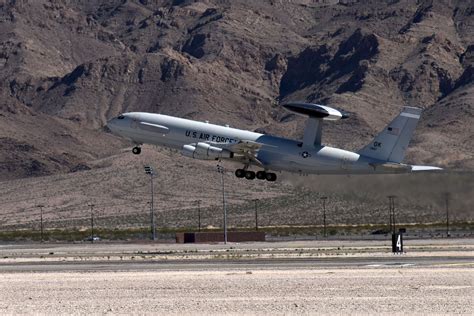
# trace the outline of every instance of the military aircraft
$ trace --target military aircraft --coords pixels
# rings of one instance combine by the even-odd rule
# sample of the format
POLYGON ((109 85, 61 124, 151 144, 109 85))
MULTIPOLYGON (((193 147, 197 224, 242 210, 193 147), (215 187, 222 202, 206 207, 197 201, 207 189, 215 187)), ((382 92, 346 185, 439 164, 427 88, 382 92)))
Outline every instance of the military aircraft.
POLYGON ((347 113, 327 106, 302 102, 288 102, 281 106, 299 115, 307 116, 307 120, 302 140, 293 140, 234 128, 158 114, 139 112, 124 113, 109 121, 107 125, 114 134, 127 138, 134 143, 133 154, 140 154, 142 144, 147 143, 177 149, 186 157, 205 160, 231 160, 243 166, 235 171, 237 178, 256 179, 274 181, 278 178, 275 172, 285 171, 302 174, 384 174, 442 170, 438 167, 411 165, 402 163, 407 148, 422 111, 421 109, 413 107, 404 107, 399 115, 368 144, 356 152, 326 146, 321 143, 323 121, 334 121, 348 118, 347 113), (250 169, 258 169, 257 173, 250 169))

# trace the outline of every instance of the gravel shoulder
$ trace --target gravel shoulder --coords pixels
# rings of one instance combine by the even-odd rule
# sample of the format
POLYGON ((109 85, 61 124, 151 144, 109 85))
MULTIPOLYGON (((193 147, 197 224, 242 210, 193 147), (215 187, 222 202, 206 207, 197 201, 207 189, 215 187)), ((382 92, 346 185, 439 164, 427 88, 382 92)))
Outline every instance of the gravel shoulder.
POLYGON ((395 256, 389 253, 385 242, 345 241, 264 243, 199 245, 155 244, 35 245, 0 245, 0 314, 73 314, 106 313, 187 315, 192 314, 333 314, 341 313, 390 314, 406 313, 415 314, 474 314, 474 253, 472 239, 454 240, 425 240, 411 241, 411 250, 403 255, 395 256), (122 255, 122 260, 106 261, 105 257, 122 255), (248 257, 238 256, 250 252, 248 257), (138 251, 145 257, 137 256, 138 251), (44 271, 37 268, 48 267, 44 271))
POLYGON ((387 313, 399 313, 404 312, 430 314, 473 314, 473 268, 397 268, 278 270, 266 269, 254 271, 243 269, 212 271, 175 271, 67 273, 38 273, 0 274, 0 310, 1 314, 45 313, 64 314, 105 313, 202 314, 280 314, 387 313))

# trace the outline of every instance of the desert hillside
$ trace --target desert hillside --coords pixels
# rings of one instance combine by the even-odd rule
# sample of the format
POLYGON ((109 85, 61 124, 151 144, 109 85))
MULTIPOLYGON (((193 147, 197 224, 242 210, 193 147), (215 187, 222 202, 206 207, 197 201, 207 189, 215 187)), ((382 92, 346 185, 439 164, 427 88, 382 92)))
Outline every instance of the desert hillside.
POLYGON ((88 167, 91 160, 116 153, 127 144, 103 131, 104 122, 122 112, 134 110, 156 112, 203 120, 293 137, 301 137, 303 121, 278 107, 279 101, 302 100, 330 105, 351 112, 352 118, 339 124, 327 124, 324 142, 355 150, 367 141, 404 105, 424 107, 425 111, 407 160, 453 168, 474 168, 473 143, 474 8, 469 1, 338 1, 334 0, 254 1, 155 1, 137 0, 81 1, 3 1, 0 5, 0 149, 0 176, 5 179, 62 173, 88 167))
MULTIPOLYGON (((436 165, 455 170, 474 170, 474 8, 471 1, 457 0, 424 1, 398 0, 267 0, 263 1, 117 0, 70 1, 66 0, 0 1, 0 157, 1 209, 6 214, 18 214, 18 210, 33 210, 38 203, 47 203, 56 210, 84 209, 91 200, 107 205, 107 211, 128 212, 147 196, 147 179, 142 176, 142 164, 152 164, 165 175, 163 187, 171 199, 166 208, 192 209, 202 193, 210 194, 208 206, 219 204, 218 198, 199 185, 211 181, 213 190, 219 190, 218 176, 214 174, 214 165, 179 157, 177 153, 147 147, 143 157, 131 156, 129 143, 110 134, 105 125, 108 119, 127 111, 150 111, 295 138, 302 137, 304 120, 281 109, 279 102, 301 100, 332 106, 350 112, 350 119, 335 123, 325 123, 323 142, 351 150, 361 148, 406 105, 422 107, 424 111, 406 159, 408 163, 436 165), (130 204, 115 207, 119 200, 130 204)), ((232 179, 229 165, 229 182, 236 192, 232 203, 243 206, 254 198, 271 199, 280 198, 305 210, 316 205, 310 194, 301 199, 294 198, 300 193, 299 180, 292 179, 275 185, 232 179)), ((309 185, 317 195, 335 193, 315 179, 309 185)), ((443 198, 432 202, 410 202, 408 209, 415 210, 432 204, 441 209, 443 198)), ((471 189, 473 183, 463 178, 458 182, 471 189)), ((5 215, 4 224, 16 222, 5 215)), ((342 214, 353 207, 340 207, 342 214)), ((465 201, 458 207, 466 212, 465 201)), ((380 200, 371 205, 386 205, 380 200)), ((415 181, 413 187, 425 185, 415 181)), ((441 194, 450 188, 436 190, 441 194)), ((375 192, 380 186, 370 187, 375 192)))

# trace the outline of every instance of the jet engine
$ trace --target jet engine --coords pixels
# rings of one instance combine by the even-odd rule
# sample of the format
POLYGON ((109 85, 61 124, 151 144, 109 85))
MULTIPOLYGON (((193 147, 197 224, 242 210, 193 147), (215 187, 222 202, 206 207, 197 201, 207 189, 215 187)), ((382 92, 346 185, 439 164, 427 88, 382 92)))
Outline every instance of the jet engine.
POLYGON ((233 158, 233 152, 228 151, 228 150, 213 146, 209 145, 210 144, 200 142, 195 145, 184 145, 181 152, 184 156, 196 159, 205 160, 212 160, 222 158, 233 158))

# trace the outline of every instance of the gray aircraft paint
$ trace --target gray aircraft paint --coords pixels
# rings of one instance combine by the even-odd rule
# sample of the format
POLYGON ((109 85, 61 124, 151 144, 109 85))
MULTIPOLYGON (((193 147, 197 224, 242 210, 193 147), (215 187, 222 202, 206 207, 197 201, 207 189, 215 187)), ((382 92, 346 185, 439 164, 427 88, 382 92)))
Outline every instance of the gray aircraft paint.
POLYGON ((408 147, 411 138, 421 114, 421 109, 412 107, 404 107, 403 112, 399 115, 383 130, 375 137, 374 141, 359 151, 359 154, 383 161, 399 163, 404 159, 405 152, 408 147))
MULTIPOLYGON (((309 119, 308 129, 312 129, 318 135, 311 137, 305 130, 305 139, 311 143, 288 139, 222 126, 164 115, 139 112, 125 113, 109 122, 108 126, 113 133, 129 139, 136 144, 147 143, 182 150, 185 145, 195 145, 199 143, 206 143, 215 147, 229 149, 233 145, 248 141, 259 144, 260 148, 255 153, 255 158, 262 166, 251 161, 246 161, 252 166, 269 171, 285 171, 303 174, 362 174, 385 173, 404 173, 414 171, 420 171, 439 170, 441 168, 426 166, 413 166, 401 164, 404 154, 421 113, 421 109, 405 107, 401 113, 370 143, 357 153, 322 145, 320 144, 321 130, 321 120, 316 124, 309 119)), ((235 157, 226 159, 241 164, 246 160, 237 152, 235 157)), ((332 110, 338 111, 328 107, 324 108, 332 110)))

